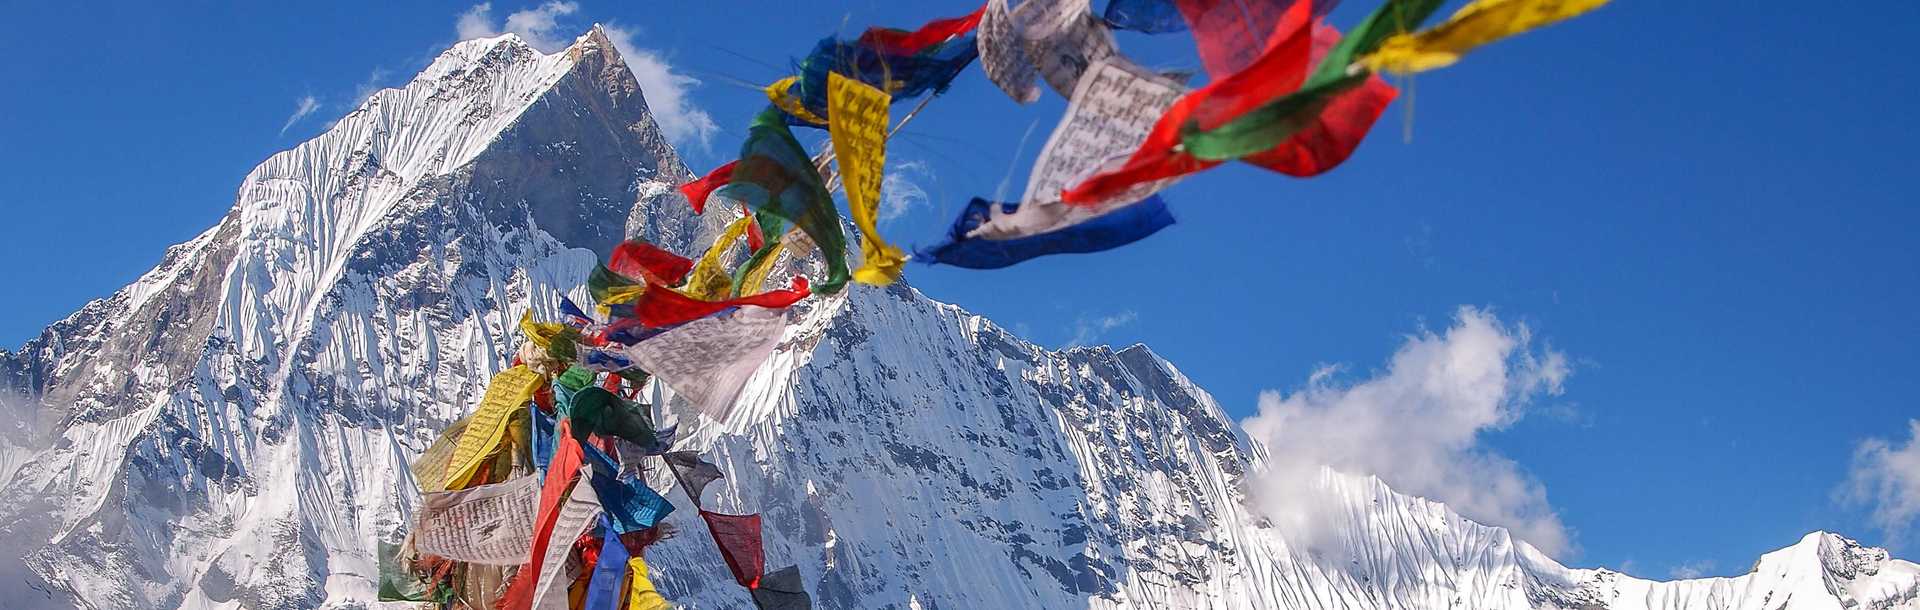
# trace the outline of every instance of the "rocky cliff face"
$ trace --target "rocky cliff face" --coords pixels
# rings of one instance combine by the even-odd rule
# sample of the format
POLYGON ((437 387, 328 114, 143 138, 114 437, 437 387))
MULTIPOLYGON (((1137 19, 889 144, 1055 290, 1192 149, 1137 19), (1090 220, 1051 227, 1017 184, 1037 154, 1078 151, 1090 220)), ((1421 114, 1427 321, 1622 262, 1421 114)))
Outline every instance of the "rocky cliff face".
MULTIPOLYGON (((345 608, 374 606, 375 540, 407 526, 418 490, 404 466, 448 423, 470 409, 517 339, 512 324, 527 307, 550 319, 559 293, 576 289, 595 260, 627 233, 687 253, 716 219, 693 218, 671 187, 690 175, 656 130, 636 82, 597 29, 560 53, 541 54, 510 35, 456 44, 404 88, 380 92, 317 138, 267 160, 244 179, 230 214, 133 284, 55 324, 16 353, 0 352, 0 552, 0 599, 4 608, 345 608)), ((1241 504, 1241 484, 1261 456, 1209 396, 1145 346, 1049 351, 903 285, 816 300, 799 309, 776 356, 759 371, 728 422, 705 421, 663 392, 663 417, 683 425, 683 448, 703 451, 731 475, 708 494, 722 509, 765 513, 770 566, 799 564, 819 608, 1920 608, 1920 568, 1823 532, 1764 558, 1745 576, 1657 584, 1602 570, 1567 569, 1498 529, 1470 522, 1436 503, 1395 493, 1376 479, 1323 471, 1318 488, 1346 516, 1335 549, 1298 549, 1241 504)), ((681 534, 653 550, 657 582, 670 598, 694 608, 747 607, 681 492, 671 491, 681 534)))

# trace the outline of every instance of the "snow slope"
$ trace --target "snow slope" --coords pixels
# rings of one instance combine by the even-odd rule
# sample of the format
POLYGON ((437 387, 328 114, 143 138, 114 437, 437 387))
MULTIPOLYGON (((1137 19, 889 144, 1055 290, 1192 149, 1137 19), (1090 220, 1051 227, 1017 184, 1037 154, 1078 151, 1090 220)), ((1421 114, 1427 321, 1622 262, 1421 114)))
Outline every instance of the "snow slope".
MULTIPOLYGON (((243 180, 229 215, 124 289, 87 305, 0 362, 0 608, 370 608, 375 540, 405 527, 418 492, 403 464, 471 406, 516 340, 512 324, 527 306, 550 318, 558 292, 576 288, 595 259, 628 233, 686 252, 723 217, 694 218, 670 187, 691 177, 648 115, 642 91, 597 28, 556 54, 541 54, 511 35, 456 44, 404 88, 381 91, 317 138, 269 158, 243 180)), ((1345 517, 1334 548, 1298 549, 1242 505, 1241 484, 1261 455, 1209 395, 1145 346, 1045 350, 969 313, 903 286, 859 288, 802 307, 775 357, 757 373, 729 422, 709 422, 669 399, 663 417, 683 424, 685 448, 702 450, 731 475, 709 492, 722 509, 765 513, 770 567, 799 564, 819 608, 1608 608, 1920 608, 1920 567, 1820 532, 1763 558, 1742 577, 1656 582, 1558 564, 1501 529, 1473 523, 1434 502, 1399 494, 1374 478, 1323 470, 1317 488, 1345 517)), ((673 490, 679 534, 648 557, 668 597, 694 608, 747 607, 682 494, 673 490)))

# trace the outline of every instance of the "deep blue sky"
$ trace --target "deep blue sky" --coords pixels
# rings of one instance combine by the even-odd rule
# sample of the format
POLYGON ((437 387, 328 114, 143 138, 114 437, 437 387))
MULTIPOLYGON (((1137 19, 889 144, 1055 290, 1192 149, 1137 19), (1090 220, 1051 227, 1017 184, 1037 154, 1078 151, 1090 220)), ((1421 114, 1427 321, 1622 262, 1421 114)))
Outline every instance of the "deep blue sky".
MULTIPOLYGON (((1914 237, 1920 170, 1913 105, 1920 81, 1907 40, 1920 19, 1920 4, 1899 1, 1710 3, 1620 0, 1590 16, 1490 48, 1418 80, 1412 141, 1402 141, 1404 97, 1352 160, 1330 175, 1303 181, 1231 165, 1188 181, 1167 194, 1181 223, 1138 245, 1100 255, 1048 258, 994 273, 913 265, 908 279, 935 297, 958 303, 1053 346, 1071 342, 1082 322, 1131 315, 1097 342, 1147 342, 1214 393, 1237 418, 1252 414, 1260 390, 1298 388, 1319 363, 1349 363, 1360 375, 1380 366, 1409 332, 1443 326, 1458 305, 1487 306, 1575 359, 1575 373, 1557 404, 1577 408, 1574 417, 1530 416, 1486 441, 1540 480, 1582 549, 1572 563, 1613 565, 1656 578, 1685 563, 1728 575, 1812 529, 1839 530, 1874 544, 1901 544, 1869 526, 1862 511, 1833 500, 1856 442, 1873 435, 1903 441, 1906 420, 1920 411, 1920 274, 1914 237)), ((244 173, 267 156, 314 135, 348 109, 361 82, 397 87, 455 38, 454 19, 467 5, 339 3, 302 7, 13 6, 0 29, 0 209, 0 282, 12 291, 0 318, 0 345, 16 346, 59 317, 125 284, 224 214, 244 173), (322 102, 319 112, 276 135, 303 94, 322 102)), ((728 79, 762 83, 821 36, 874 24, 907 25, 972 9, 962 1, 903 3, 868 0, 794 11, 794 2, 585 2, 568 36, 597 19, 639 29, 636 41, 705 83, 691 97, 723 127, 708 151, 686 151, 697 172, 721 161, 763 99, 728 79)), ((1053 96, 1026 108, 1010 103, 973 71, 911 127, 890 160, 925 162, 932 202, 887 226, 897 242, 928 244, 969 195, 992 193, 1017 152, 1026 164, 1065 105, 1053 96)), ((1126 36, 1122 45, 1159 66, 1193 65, 1187 40, 1126 36)), ((1332 19, 1345 28, 1373 3, 1351 0, 1332 19)), ((524 7, 496 3, 495 17, 524 7)))

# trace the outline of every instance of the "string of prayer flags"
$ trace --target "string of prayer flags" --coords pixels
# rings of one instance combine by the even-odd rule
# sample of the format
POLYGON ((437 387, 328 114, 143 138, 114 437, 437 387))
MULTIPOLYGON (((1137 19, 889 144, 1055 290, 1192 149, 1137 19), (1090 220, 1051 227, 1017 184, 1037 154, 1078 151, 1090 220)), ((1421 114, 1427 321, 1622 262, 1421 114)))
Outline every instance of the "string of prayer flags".
POLYGON ((891 54, 904 55, 919 53, 936 44, 943 43, 955 37, 962 36, 975 29, 981 20, 985 7, 965 16, 932 20, 915 31, 907 31, 894 28, 874 27, 867 29, 858 39, 859 44, 891 54))
POLYGON ((583 444, 583 452, 591 469, 590 479, 609 525, 620 535, 654 528, 675 508, 637 476, 623 476, 617 463, 601 449, 583 444))
MULTIPOLYGON (((806 278, 796 276, 789 289, 762 292, 757 294, 719 301, 705 301, 694 299, 671 288, 657 287, 639 298, 634 305, 634 317, 647 326, 658 328, 681 325, 730 308, 750 306, 766 309, 784 309, 811 294, 806 278)), ((659 372, 646 369, 655 374, 659 372)))
POLYGON ((1163 112, 1186 92, 1184 88, 1127 61, 1098 62, 1086 70, 1077 83, 1065 116, 1044 145, 1031 173, 1025 194, 1018 206, 1003 206, 975 199, 954 223, 947 242, 922 253, 936 262, 971 268, 998 268, 1046 254, 1100 251, 1117 247, 1153 234, 1173 222, 1162 201, 1150 196, 1166 184, 1145 184, 1106 199, 1093 206, 1065 205, 1057 196, 1068 184, 1141 144, 1163 112))
POLYGON ((845 238, 836 208, 818 170, 781 118, 778 109, 770 108, 757 115, 742 148, 732 182, 720 189, 726 196, 745 202, 755 211, 760 228, 769 235, 783 235, 789 223, 801 228, 819 248, 828 265, 828 277, 817 288, 823 294, 837 293, 852 276, 845 259, 845 238))
POLYGON ((627 353, 661 382, 689 401, 696 409, 717 421, 725 421, 746 383, 772 353, 779 341, 786 323, 786 314, 782 310, 757 307, 741 307, 696 320, 626 348, 627 353))
POLYGON ((722 300, 732 295, 731 278, 724 267, 728 256, 736 250, 736 242, 746 235, 748 227, 755 223, 751 214, 740 217, 730 223, 696 263, 680 292, 691 298, 708 301, 722 300))
POLYGON ((1048 254, 1089 253, 1113 249, 1145 238, 1176 222, 1162 199, 1155 195, 1148 198, 1055 230, 1009 239, 970 239, 966 236, 975 231, 1000 206, 1014 208, 1021 205, 1017 203, 1000 204, 977 198, 973 199, 949 232, 947 239, 939 245, 921 250, 920 256, 936 263, 974 269, 998 269, 1048 254))
POLYGON ((712 191, 730 182, 732 172, 738 161, 731 161, 716 168, 704 176, 679 186, 680 191, 686 198, 696 214, 703 214, 706 200, 712 191))
POLYGON ((1218 161, 1196 159, 1180 148, 1180 137, 1186 130, 1212 128, 1295 90, 1306 77, 1312 44, 1307 3, 1297 3, 1275 24, 1272 41, 1261 54, 1243 69, 1221 76, 1204 87, 1183 95, 1160 114, 1138 147, 1119 167, 1107 169, 1087 178, 1060 196, 1066 202, 1078 205, 1097 204, 1119 196, 1142 185, 1203 170, 1217 165, 1218 161))
POLYGON ((814 126, 827 124, 828 120, 819 116, 807 108, 794 89, 801 79, 797 76, 789 76, 776 81, 763 89, 772 104, 788 114, 798 124, 814 126))
POLYGON ((1359 59, 1359 63, 1371 70, 1408 74, 1444 67, 1453 64, 1464 54, 1478 47, 1580 15, 1606 4, 1610 0, 1475 0, 1461 8, 1446 21, 1427 30, 1412 34, 1402 33, 1385 40, 1377 50, 1359 59))
MULTIPOLYGON (((889 116, 890 96, 882 90, 836 73, 829 73, 828 87, 831 121, 829 128, 837 163, 855 225, 861 230, 862 265, 853 271, 853 280, 872 285, 889 285, 901 275, 906 256, 900 249, 886 242, 880 235, 877 227, 889 116)), ((979 17, 977 12, 972 18, 976 23, 979 17)), ((911 37, 902 37, 901 41, 911 41, 911 37)))
POLYGON ((735 515, 716 513, 701 509, 699 514, 706 524, 725 561, 741 586, 756 589, 764 571, 764 552, 761 536, 761 518, 759 514, 735 515))
POLYGON ((1365 72, 1353 72, 1350 68, 1359 58, 1372 52, 1389 37, 1419 26, 1440 6, 1442 0, 1387 0, 1384 4, 1351 30, 1328 51, 1298 90, 1291 94, 1267 103, 1217 127, 1187 131, 1181 135, 1181 145, 1187 153, 1204 160, 1224 160, 1244 157, 1272 150, 1312 125, 1323 109, 1336 97, 1368 82, 1373 77, 1365 72))
MULTIPOLYGON (((979 22, 970 15, 960 22, 966 29, 942 28, 921 37, 899 37, 869 33, 850 43, 831 37, 821 40, 807 56, 796 64, 793 80, 780 94, 794 98, 793 102, 776 101, 790 124, 817 127, 828 123, 827 79, 831 72, 885 89, 896 101, 944 91, 977 55, 977 47, 969 40, 958 40, 979 22), (796 105, 805 112, 797 112, 789 107, 796 105), (945 38, 933 39, 943 33, 945 38)), ((769 98, 775 92, 769 87, 769 98)))

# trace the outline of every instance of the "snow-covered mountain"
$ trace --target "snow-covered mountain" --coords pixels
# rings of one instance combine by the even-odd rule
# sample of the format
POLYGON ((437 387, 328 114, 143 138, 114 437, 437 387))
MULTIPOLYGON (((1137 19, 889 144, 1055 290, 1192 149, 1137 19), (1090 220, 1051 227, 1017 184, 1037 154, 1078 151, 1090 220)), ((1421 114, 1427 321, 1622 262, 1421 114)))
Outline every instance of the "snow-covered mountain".
MULTIPOLYGON (((373 606, 374 542, 406 526, 418 492, 404 464, 472 405, 517 340, 512 323, 528 305, 550 318, 557 293, 577 287, 596 258, 627 233, 685 252, 721 218, 694 218, 670 187, 691 176, 657 131, 631 73, 597 28, 560 53, 541 54, 511 35, 456 44, 404 88, 379 92, 316 139, 270 158, 244 179, 230 214, 199 237, 173 248, 139 281, 57 323, 16 353, 0 352, 0 562, 0 608, 345 608, 373 606)), ((1322 470, 1316 487, 1343 518, 1331 549, 1294 546, 1243 504, 1242 486, 1263 455, 1207 394, 1147 347, 1044 350, 971 313, 899 286, 858 288, 805 306, 728 421, 715 424, 668 400, 664 416, 683 424, 683 448, 700 450, 729 473, 708 501, 766 515, 769 567, 798 564, 819 608, 1491 608, 1673 609, 1920 608, 1920 567, 1832 534, 1816 533, 1761 560, 1743 576, 1654 583, 1609 571, 1566 568, 1499 528, 1474 523, 1433 502, 1400 494, 1373 478, 1322 470)), ((695 609, 749 607, 681 493, 673 490, 679 534, 649 552, 657 583, 670 598, 695 609)))

